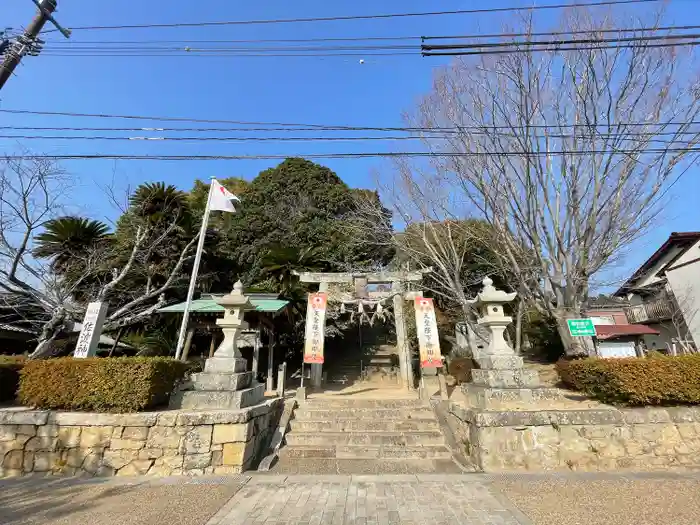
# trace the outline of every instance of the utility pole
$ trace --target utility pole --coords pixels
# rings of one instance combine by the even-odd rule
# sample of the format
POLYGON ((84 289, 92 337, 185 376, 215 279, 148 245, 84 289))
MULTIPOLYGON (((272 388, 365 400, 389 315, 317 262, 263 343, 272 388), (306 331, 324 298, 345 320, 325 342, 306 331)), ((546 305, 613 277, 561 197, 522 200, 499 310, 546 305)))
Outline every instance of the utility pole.
POLYGON ((43 42, 38 37, 46 22, 50 21, 66 38, 70 38, 70 30, 62 28, 54 18, 52 14, 57 8, 57 0, 32 0, 38 8, 38 12, 30 24, 26 29, 23 35, 19 36, 5 51, 4 59, 0 67, 0 88, 1 90, 12 74, 23 57, 28 54, 35 56, 40 52, 43 42))

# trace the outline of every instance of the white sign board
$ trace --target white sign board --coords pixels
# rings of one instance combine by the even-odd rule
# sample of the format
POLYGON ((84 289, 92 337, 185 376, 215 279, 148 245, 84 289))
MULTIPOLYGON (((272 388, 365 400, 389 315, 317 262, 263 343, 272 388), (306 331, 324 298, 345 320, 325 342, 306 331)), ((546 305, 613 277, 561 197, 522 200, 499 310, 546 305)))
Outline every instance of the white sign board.
POLYGON ((599 342, 597 350, 601 358, 617 358, 638 357, 633 342, 603 341, 605 342, 599 342))
POLYGON ((325 319, 327 300, 327 294, 320 291, 319 293, 309 294, 307 310, 307 320, 305 336, 305 341, 303 361, 305 363, 320 364, 324 363, 325 319))
POLYGON ((417 333, 419 344, 420 366, 423 368, 437 368, 442 367, 442 361, 435 313, 433 300, 429 298, 417 297, 414 301, 416 320, 417 333))
POLYGON ((92 357, 96 354, 108 306, 108 304, 103 302, 93 302, 88 305, 82 325, 82 329, 79 336, 74 353, 74 358, 85 358, 92 357))

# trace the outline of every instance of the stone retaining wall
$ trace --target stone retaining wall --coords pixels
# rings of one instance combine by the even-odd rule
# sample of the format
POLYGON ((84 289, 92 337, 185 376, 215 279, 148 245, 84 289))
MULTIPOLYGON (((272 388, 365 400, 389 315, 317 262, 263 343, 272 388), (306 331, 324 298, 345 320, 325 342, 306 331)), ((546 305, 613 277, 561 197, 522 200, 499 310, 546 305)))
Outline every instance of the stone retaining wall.
POLYGON ((84 413, 10 409, 0 410, 0 478, 32 473, 47 473, 70 475, 88 474, 101 476, 146 474, 165 476, 183 474, 189 475, 238 473, 249 469, 266 444, 279 419, 283 404, 281 400, 275 399, 253 407, 236 411, 170 411, 124 414, 84 413))
POLYGON ((479 411, 467 409, 453 402, 449 410, 461 427, 461 436, 466 453, 478 468, 486 472, 525 470, 529 471, 558 470, 609 471, 618 470, 663 470, 673 468, 700 468, 700 408, 690 407, 622 409, 515 411, 479 411))

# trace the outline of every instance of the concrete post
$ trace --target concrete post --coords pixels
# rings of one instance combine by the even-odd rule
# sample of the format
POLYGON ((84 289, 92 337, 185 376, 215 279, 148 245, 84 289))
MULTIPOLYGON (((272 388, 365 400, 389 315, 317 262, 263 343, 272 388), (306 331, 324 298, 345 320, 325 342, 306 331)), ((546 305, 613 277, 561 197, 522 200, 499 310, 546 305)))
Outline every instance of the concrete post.
POLYGON ((400 377, 401 385, 407 389, 413 389, 413 374, 409 343, 407 337, 403 291, 403 287, 400 281, 393 281, 392 287, 395 327, 397 342, 396 346, 398 351, 400 372, 400 377))
POLYGON ((286 384, 286 371, 287 365, 284 361, 279 367, 278 373, 277 386, 277 393, 278 397, 284 397, 285 388, 286 384))
POLYGON ((266 391, 273 391, 274 387, 274 348, 275 344, 274 335, 275 335, 273 330, 269 330, 268 335, 267 373, 267 380, 266 391))
POLYGON ((255 334, 254 340, 254 344, 252 360, 252 364, 253 380, 257 380, 259 370, 260 344, 260 332, 258 329, 255 334))

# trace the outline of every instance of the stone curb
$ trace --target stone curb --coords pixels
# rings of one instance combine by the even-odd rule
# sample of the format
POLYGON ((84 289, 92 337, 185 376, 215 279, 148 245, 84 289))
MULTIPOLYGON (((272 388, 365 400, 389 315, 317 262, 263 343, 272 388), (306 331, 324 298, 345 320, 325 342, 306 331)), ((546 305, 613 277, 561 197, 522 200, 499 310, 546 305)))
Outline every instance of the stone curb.
POLYGON ((677 423, 700 422, 700 407, 635 408, 611 408, 578 410, 498 411, 485 411, 468 408, 456 403, 450 403, 449 412, 461 420, 479 427, 534 426, 545 426, 554 424, 563 425, 605 425, 659 423, 677 423))
POLYGON ((367 475, 317 475, 309 474, 283 475, 250 473, 250 484, 273 484, 296 483, 340 483, 344 484, 365 483, 397 483, 440 482, 458 482, 462 481, 477 482, 487 481, 483 474, 477 473, 455 474, 389 474, 367 475))

